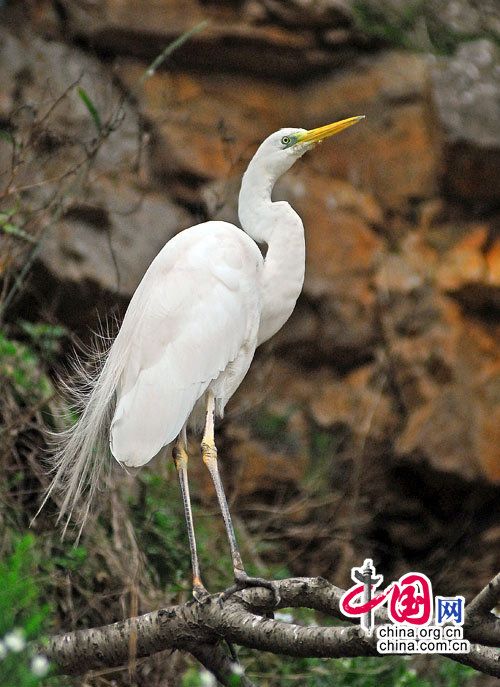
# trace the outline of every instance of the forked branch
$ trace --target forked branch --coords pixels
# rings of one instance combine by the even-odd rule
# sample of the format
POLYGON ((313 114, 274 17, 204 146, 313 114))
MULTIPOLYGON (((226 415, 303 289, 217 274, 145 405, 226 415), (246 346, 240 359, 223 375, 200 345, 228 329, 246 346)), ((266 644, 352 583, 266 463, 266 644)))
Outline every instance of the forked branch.
MULTIPOLYGON (((235 667, 225 649, 225 642, 285 655, 306 657, 331 657, 377 656, 376 637, 366 637, 356 625, 328 627, 310 626, 305 627, 272 619, 265 616, 278 608, 305 607, 345 620, 338 606, 343 591, 322 578, 291 578, 273 582, 280 599, 278 607, 273 607, 274 595, 267 589, 255 588, 240 592, 221 604, 217 596, 212 596, 205 604, 192 601, 103 627, 73 632, 51 638, 46 654, 59 666, 61 673, 76 674, 104 667, 116 667, 126 664, 130 657, 129 652, 131 634, 135 634, 136 658, 144 657, 169 648, 188 651, 215 674, 222 684, 228 684, 235 667)), ((484 673, 500 677, 500 652, 494 648, 500 646, 500 622, 490 611, 500 600, 500 574, 467 605, 464 636, 474 643, 469 654, 448 655, 450 659, 472 667, 484 673)), ((377 623, 387 622, 386 610, 380 610, 375 613, 377 623)), ((251 687, 251 683, 244 677, 241 685, 251 687)))

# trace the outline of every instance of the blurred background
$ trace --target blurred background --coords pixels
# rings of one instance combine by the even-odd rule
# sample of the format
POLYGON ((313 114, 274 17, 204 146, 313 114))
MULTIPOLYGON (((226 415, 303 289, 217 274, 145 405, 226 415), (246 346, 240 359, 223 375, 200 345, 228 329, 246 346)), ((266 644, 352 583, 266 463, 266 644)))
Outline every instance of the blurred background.
MULTIPOLYGON (((101 624, 190 598, 189 557, 180 497, 170 459, 163 455, 132 479, 115 470, 77 547, 70 536, 61 543, 52 502, 31 530, 27 529, 48 479, 43 470, 44 427, 54 428, 64 404, 53 380, 58 373, 66 377, 73 346, 85 346, 104 321, 112 334, 150 261, 173 234, 202 220, 220 218, 235 221, 240 176, 261 140, 283 125, 310 128, 362 113, 367 120, 307 154, 279 183, 274 197, 288 200, 305 221, 307 250, 306 282, 294 315, 280 333, 260 351, 220 430, 219 456, 248 570, 268 576, 323 575, 340 586, 350 585, 350 568, 370 556, 387 581, 413 569, 428 574, 437 593, 473 595, 500 569, 499 483, 500 479, 500 6, 496 0, 5 0, 0 5, 0 493, 0 636, 18 626, 27 636, 101 624)), ((260 685, 414 685, 489 684, 488 679, 446 662, 388 660, 298 661, 242 652, 249 673, 260 685)), ((230 561, 213 491, 193 443, 191 469, 195 516, 207 586, 215 592, 230 583, 230 561)), ((190 659, 177 652, 59 685, 210 685, 190 659)), ((1 687, 35 684, 9 675, 6 660, 0 663, 1 687)), ((297 622, 323 622, 306 612, 297 622)))

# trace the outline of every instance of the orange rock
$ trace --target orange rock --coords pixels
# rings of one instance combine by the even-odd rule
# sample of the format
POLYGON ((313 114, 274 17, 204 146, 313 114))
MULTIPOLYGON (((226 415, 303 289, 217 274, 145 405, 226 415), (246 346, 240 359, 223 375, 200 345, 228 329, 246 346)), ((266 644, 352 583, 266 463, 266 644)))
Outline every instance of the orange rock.
POLYGON ((359 183, 372 192, 387 208, 400 208, 414 198, 422 199, 435 197, 438 189, 438 160, 439 150, 432 137, 426 91, 427 65, 425 57, 396 51, 358 59, 349 69, 312 83, 301 92, 303 107, 303 126, 308 127, 342 118, 354 114, 366 114, 366 121, 337 137, 333 143, 321 147, 315 153, 315 168, 325 173, 359 183))
POLYGON ((307 465, 305 459, 295 456, 289 456, 270 450, 261 442, 253 440, 249 440, 234 445, 231 450, 231 461, 235 461, 238 468, 237 490, 239 496, 247 496, 253 493, 271 490, 275 489, 277 476, 279 475, 280 484, 284 485, 288 483, 296 487, 303 481, 307 465))
MULTIPOLYGON (((177 47, 169 61, 179 65, 218 71, 260 74, 277 79, 300 78, 328 67, 338 65, 344 54, 339 55, 338 40, 331 50, 327 45, 316 40, 315 31, 292 31, 278 25, 260 21, 235 3, 214 3, 201 0, 108 0, 104 2, 65 3, 64 36, 84 37, 92 46, 116 54, 125 54, 151 61, 163 52, 178 37, 203 21, 208 21, 203 30, 191 36, 187 44, 177 47)), ((54 11, 47 8, 41 14, 33 15, 40 29, 53 28, 54 11)))
POLYGON ((408 460, 423 460, 439 470, 455 473, 468 479, 485 477, 491 481, 497 480, 500 472, 500 441, 498 436, 500 404, 500 371, 497 336, 479 322, 470 321, 464 317, 459 306, 447 299, 433 297, 434 314, 417 336, 396 338, 391 344, 390 353, 396 382, 407 413, 406 424, 396 442, 396 454, 408 460))
POLYGON ((155 132, 151 147, 153 171, 162 178, 166 176, 184 173, 205 179, 226 179, 229 175, 242 173, 244 165, 264 136, 283 125, 287 118, 293 96, 284 92, 277 98, 276 87, 248 77, 229 75, 196 75, 179 72, 172 74, 165 72, 158 72, 141 86, 139 81, 144 68, 141 64, 127 61, 121 63, 118 73, 123 81, 133 92, 143 113, 154 125, 155 132))
POLYGON ((487 266, 483 252, 483 247, 486 241, 488 233, 488 227, 484 225, 479 225, 474 228, 457 244, 447 254, 442 261, 437 271, 436 278, 439 287, 447 291, 456 291, 465 284, 484 281, 486 278, 487 266))
POLYGON ((486 411, 481 413, 478 424, 477 446, 482 469, 485 476, 492 482, 500 483, 500 403, 493 409, 489 408, 486 411))
MULTIPOLYGON (((326 175, 318 174, 315 169, 316 158, 314 152, 302 158, 300 169, 294 168, 286 176, 279 180, 275 192, 276 197, 283 197, 295 205, 302 207, 306 210, 308 206, 319 198, 323 198, 323 205, 315 208, 323 207, 327 213, 341 211, 350 212, 359 216, 369 225, 378 226, 382 225, 384 220, 383 212, 373 195, 344 180, 326 175)), ((341 231, 341 227, 333 227, 333 231, 341 231)))
POLYGON ((287 198, 302 218, 306 231, 306 292, 316 297, 322 295, 337 292, 336 283, 351 280, 366 279, 373 269, 384 245, 382 239, 369 229, 368 222, 379 223, 382 219, 380 208, 369 194, 356 191, 353 186, 345 182, 322 176, 303 168, 297 176, 293 175, 280 185, 281 194, 287 198))
POLYGON ((490 248, 485 257, 488 271, 487 279, 488 283, 500 288, 500 240, 498 237, 493 243, 492 247, 490 248))
POLYGON ((374 365, 368 365, 358 369, 340 380, 333 381, 322 380, 317 387, 317 393, 312 399, 310 405, 311 414, 314 420, 320 427, 329 428, 339 424, 346 425, 356 436, 380 441, 388 439, 395 428, 395 417, 390 399, 384 391, 385 378, 378 374, 374 365))
POLYGON ((458 389, 445 389, 442 393, 427 403, 415 409, 411 414, 404 430, 396 442, 396 452, 414 460, 423 459, 438 471, 455 472, 468 479, 476 479, 482 474, 469 425, 473 417, 473 404, 470 398, 465 398, 458 389))
POLYGON ((321 215, 309 221, 306 241, 307 249, 305 290, 315 296, 336 293, 341 283, 345 283, 346 279, 356 279, 360 273, 365 275, 374 267, 377 256, 380 252, 382 241, 368 229, 366 225, 357 215, 342 211, 334 211, 322 221, 321 215), (339 227, 335 232, 334 226, 339 227))

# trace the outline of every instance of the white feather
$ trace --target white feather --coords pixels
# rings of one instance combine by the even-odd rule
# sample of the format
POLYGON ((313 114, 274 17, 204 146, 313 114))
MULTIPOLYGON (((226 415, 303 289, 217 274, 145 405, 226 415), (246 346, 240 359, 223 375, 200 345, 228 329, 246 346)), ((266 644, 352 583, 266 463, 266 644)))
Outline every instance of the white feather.
POLYGON ((252 322, 258 319, 254 297, 249 294, 257 282, 262 259, 255 245, 241 230, 222 222, 208 222, 180 233, 165 246, 149 268, 132 300, 121 329, 127 328, 129 319, 135 322, 140 311, 139 320, 118 389, 116 409, 111 425, 111 450, 116 459, 128 467, 137 467, 151 460, 161 449, 177 437, 198 400, 210 384, 238 355, 250 335, 252 322))
POLYGON ((62 498, 58 520, 67 515, 63 536, 79 502, 83 501, 84 509, 75 519, 80 521, 82 527, 88 515, 89 509, 102 475, 103 469, 112 462, 109 450, 109 426, 114 410, 115 394, 119 379, 126 363, 130 341, 119 333, 109 351, 97 344, 91 355, 94 371, 74 360, 79 382, 75 387, 64 386, 72 404, 71 410, 79 415, 78 420, 64 431, 49 435, 49 443, 52 449, 48 460, 53 478, 35 518, 54 491, 60 492, 62 498))
POLYGON ((87 505, 80 519, 85 520, 103 469, 113 456, 123 465, 135 467, 145 464, 180 433, 198 400, 210 385, 246 347, 254 351, 259 317, 257 284, 262 266, 262 256, 253 241, 239 229, 225 222, 208 222, 183 231, 166 244, 147 270, 129 305, 119 332, 109 351, 103 353, 101 368, 77 393, 77 405, 82 411, 77 423, 55 438, 56 447, 51 459, 54 476, 41 507, 55 489, 63 493, 59 519, 66 513, 69 521, 77 503, 83 498, 87 505))
POLYGON ((67 512, 69 520, 79 500, 84 497, 83 525, 102 471, 113 456, 123 465, 136 467, 146 463, 175 438, 200 413, 207 388, 213 393, 219 414, 246 374, 257 344, 271 336, 290 316, 302 286, 304 271, 304 235, 301 220, 286 203, 272 203, 271 193, 274 183, 306 150, 305 146, 283 147, 283 136, 300 130, 283 130, 272 135, 261 145, 244 176, 239 203, 240 220, 247 234, 227 222, 208 222, 183 231, 169 241, 151 264, 130 302, 119 332, 108 353, 100 358, 100 371, 86 381, 83 391, 77 392, 81 415, 76 424, 56 438, 57 447, 52 458, 53 479, 43 503, 55 489, 63 492, 60 517, 67 512), (253 239, 269 244, 265 262, 253 239))

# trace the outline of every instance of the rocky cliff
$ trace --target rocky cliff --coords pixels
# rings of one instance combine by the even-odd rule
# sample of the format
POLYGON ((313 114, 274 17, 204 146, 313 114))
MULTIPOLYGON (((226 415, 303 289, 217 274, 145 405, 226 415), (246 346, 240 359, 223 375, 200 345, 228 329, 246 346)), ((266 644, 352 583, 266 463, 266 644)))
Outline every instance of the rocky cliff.
MULTIPOLYGON (((245 384, 228 409, 221 453, 234 501, 250 528, 267 541, 286 537, 288 566, 294 571, 337 575, 339 583, 348 579, 348 568, 370 554, 397 570, 416 564, 432 575, 467 573, 473 589, 498 567, 499 536, 496 485, 500 479, 500 362, 499 351, 500 265, 500 66, 500 17, 496 3, 306 0, 187 1, 41 0, 35 3, 7 3, 0 31, 0 129, 18 134, 25 144, 8 181, 4 171, 2 210, 19 187, 31 210, 25 227, 41 240, 33 261, 27 291, 16 302, 17 311, 64 323, 82 333, 102 313, 124 308, 151 259, 174 233, 206 217, 235 220, 239 176, 261 139, 280 126, 313 127, 351 115, 366 114, 366 122, 313 151, 281 181, 275 195, 291 202, 306 226, 307 268, 303 295, 288 325, 259 353, 245 384), (209 22, 148 74, 148 65, 178 36, 205 20, 209 22), (28 137, 34 122, 40 135, 28 137)), ((0 140, 1 164, 13 159, 8 135, 0 140)), ((9 253, 2 270, 19 269, 19 255, 9 253)), ((277 560, 283 547, 275 547, 268 556, 277 560)))

